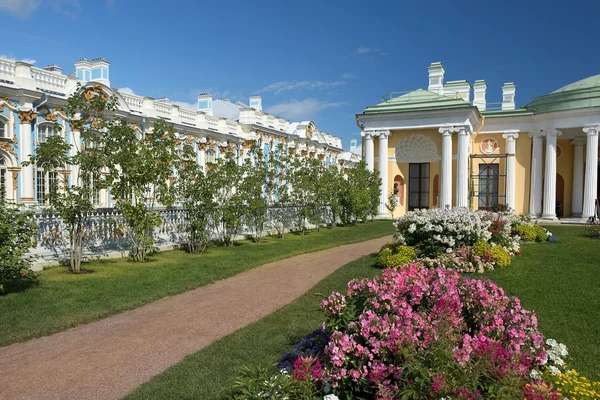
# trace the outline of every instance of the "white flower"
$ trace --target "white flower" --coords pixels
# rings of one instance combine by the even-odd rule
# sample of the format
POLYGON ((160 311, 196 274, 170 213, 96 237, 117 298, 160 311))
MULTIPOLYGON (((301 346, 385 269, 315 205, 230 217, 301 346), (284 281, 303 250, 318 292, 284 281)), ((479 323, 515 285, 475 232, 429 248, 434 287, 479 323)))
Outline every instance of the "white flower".
POLYGON ((339 399, 336 395, 332 394, 331 394, 324 396, 324 400, 339 400, 339 399))
POLYGON ((530 375, 531 379, 536 380, 540 379, 540 375, 538 371, 534 369, 530 372, 530 375))
POLYGON ((558 345, 556 344, 558 344, 556 340, 552 339, 547 339, 546 344, 551 347, 554 347, 558 345))
POLYGON ((549 369, 552 375, 556 375, 560 373, 560 371, 557 367, 553 366, 550 366, 549 369))

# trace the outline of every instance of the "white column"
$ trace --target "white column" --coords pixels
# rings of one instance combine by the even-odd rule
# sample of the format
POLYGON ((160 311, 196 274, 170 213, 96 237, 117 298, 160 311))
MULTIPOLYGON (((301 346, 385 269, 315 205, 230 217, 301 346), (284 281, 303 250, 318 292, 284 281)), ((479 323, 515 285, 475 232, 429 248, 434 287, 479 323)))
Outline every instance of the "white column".
POLYGON ((206 146, 204 143, 200 143, 199 145, 198 143, 199 164, 205 172, 206 162, 206 146))
POLYGON ((469 146, 470 136, 465 126, 458 128, 458 148, 457 161, 456 206, 459 207, 468 207, 468 198, 469 194, 468 190, 469 174, 469 146))
POLYGON ((584 145, 587 139, 583 138, 576 138, 571 141, 571 143, 574 147, 573 176, 572 205, 572 216, 580 217, 582 215, 583 205, 584 175, 584 145))
POLYGON ((365 154, 364 156, 367 168, 370 172, 374 170, 374 152, 373 133, 364 131, 360 134, 364 139, 364 144, 365 154))
POLYGON ((600 126, 589 126, 582 129, 587 135, 585 174, 585 179, 583 205, 582 216, 582 220, 586 220, 590 217, 595 215, 595 200, 597 197, 597 181, 598 177, 597 173, 598 163, 598 135, 600 130, 600 126))
MULTIPOLYGON (((20 135, 19 139, 20 157, 21 161, 29 161, 30 157, 33 152, 32 131, 32 123, 37 116, 32 110, 26 111, 23 110, 18 112, 20 125, 19 128, 20 135)), ((23 166, 21 170, 21 202, 26 204, 35 202, 34 195, 34 168, 32 164, 28 166, 23 166)))
POLYGON ((515 192, 516 186, 515 169, 516 159, 515 161, 516 145, 516 140, 519 136, 518 131, 508 131, 503 134, 503 137, 506 141, 507 164, 506 165, 506 189, 505 193, 506 197, 506 203, 509 208, 513 210, 515 209, 515 192))
POLYGON ((544 193, 542 219, 556 220, 556 155, 557 137, 561 135, 561 132, 556 130, 550 130, 546 132, 546 153, 544 183, 544 193))
POLYGON ((388 139, 391 135, 391 131, 379 131, 379 148, 378 163, 379 177, 381 178, 380 193, 380 202, 378 212, 379 216, 386 218, 388 217, 388 210, 386 206, 388 193, 388 139))
POLYGON ((529 214, 533 216, 540 217, 542 210, 542 200, 543 180, 542 176, 543 160, 543 136, 541 132, 529 133, 529 136, 533 142, 531 168, 530 199, 529 210, 529 214))
POLYGON ((441 178, 440 203, 440 208, 443 208, 447 206, 452 207, 452 202, 451 198, 452 192, 452 135, 454 128, 450 126, 440 127, 439 131, 442 135, 442 148, 441 171, 441 178))

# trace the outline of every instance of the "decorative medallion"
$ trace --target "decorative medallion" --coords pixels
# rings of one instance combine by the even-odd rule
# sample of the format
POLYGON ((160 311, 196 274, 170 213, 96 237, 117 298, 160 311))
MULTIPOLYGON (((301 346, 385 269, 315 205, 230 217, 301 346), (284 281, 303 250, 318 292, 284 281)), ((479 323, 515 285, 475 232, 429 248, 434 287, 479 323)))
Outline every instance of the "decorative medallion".
POLYGON ((498 143, 495 139, 491 138, 490 138, 483 140, 480 145, 480 147, 481 151, 485 154, 492 154, 496 152, 499 146, 498 147, 498 143))
POLYGON ((556 150, 556 157, 558 160, 562 154, 562 149, 560 145, 557 145, 556 150))
POLYGON ((84 98, 89 102, 96 95, 100 96, 101 100, 107 101, 109 97, 104 91, 102 87, 99 85, 94 85, 96 86, 86 88, 83 93, 84 98))

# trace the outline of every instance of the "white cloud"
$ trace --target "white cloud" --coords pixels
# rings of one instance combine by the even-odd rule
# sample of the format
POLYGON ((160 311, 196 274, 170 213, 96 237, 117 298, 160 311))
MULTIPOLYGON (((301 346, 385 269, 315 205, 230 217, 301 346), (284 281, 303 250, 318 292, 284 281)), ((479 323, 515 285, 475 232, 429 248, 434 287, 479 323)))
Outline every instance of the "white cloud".
POLYGON ((321 101, 315 98, 308 98, 303 100, 297 100, 293 99, 289 101, 271 106, 266 111, 271 114, 283 117, 292 120, 310 119, 316 114, 321 111, 330 108, 337 108, 345 104, 344 102, 327 102, 321 101))
POLYGON ((257 93, 266 92, 274 92, 276 95, 285 91, 296 90, 312 90, 327 89, 347 84, 344 82, 329 82, 314 80, 316 81, 282 81, 273 83, 257 91, 257 93))
POLYGON ((343 74, 342 73, 341 78, 349 80, 358 78, 357 77, 357 75, 348 72, 343 74))
POLYGON ((21 61, 30 64, 35 64, 37 60, 33 59, 25 58, 24 59, 13 57, 15 56, 2 54, 1 53, 0 58, 15 62, 16 61, 21 61))
POLYGON ((3 10, 17 17, 24 19, 28 18, 41 4, 41 0, 0 0, 0 10, 3 10))
POLYGON ((79 0, 52 0, 52 7, 58 12, 70 17, 76 18, 81 7, 79 0))
POLYGON ((345 57, 365 54, 372 53, 373 53, 385 56, 389 55, 389 53, 383 52, 378 48, 360 46, 355 50, 345 57))
POLYGON ((198 104, 194 103, 179 101, 171 101, 172 104, 177 105, 183 108, 190 110, 197 110, 197 105, 198 104))
POLYGON ((126 87, 118 89, 119 92, 122 92, 127 94, 136 95, 136 94, 133 89, 128 87, 126 87))

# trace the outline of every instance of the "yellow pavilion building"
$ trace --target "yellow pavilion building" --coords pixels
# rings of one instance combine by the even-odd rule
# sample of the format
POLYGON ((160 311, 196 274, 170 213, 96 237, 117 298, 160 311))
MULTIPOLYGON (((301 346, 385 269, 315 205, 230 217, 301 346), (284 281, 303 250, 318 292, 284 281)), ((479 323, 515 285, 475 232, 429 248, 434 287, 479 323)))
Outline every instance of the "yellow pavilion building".
POLYGON ((369 169, 378 171, 382 179, 379 217, 390 217, 386 206, 390 194, 395 194, 399 204, 394 214, 401 215, 412 209, 461 206, 476 209, 490 209, 504 204, 519 214, 528 213, 539 218, 549 220, 571 217, 585 221, 597 215, 599 194, 598 137, 600 130, 600 75, 592 76, 563 87, 549 94, 538 97, 522 108, 515 108, 516 85, 507 82, 502 88, 502 103, 493 108, 486 101, 487 84, 479 79, 472 85, 465 80, 444 82, 445 69, 440 62, 429 65, 429 87, 406 93, 391 93, 379 104, 368 107, 355 117, 362 132, 363 157, 369 169))

